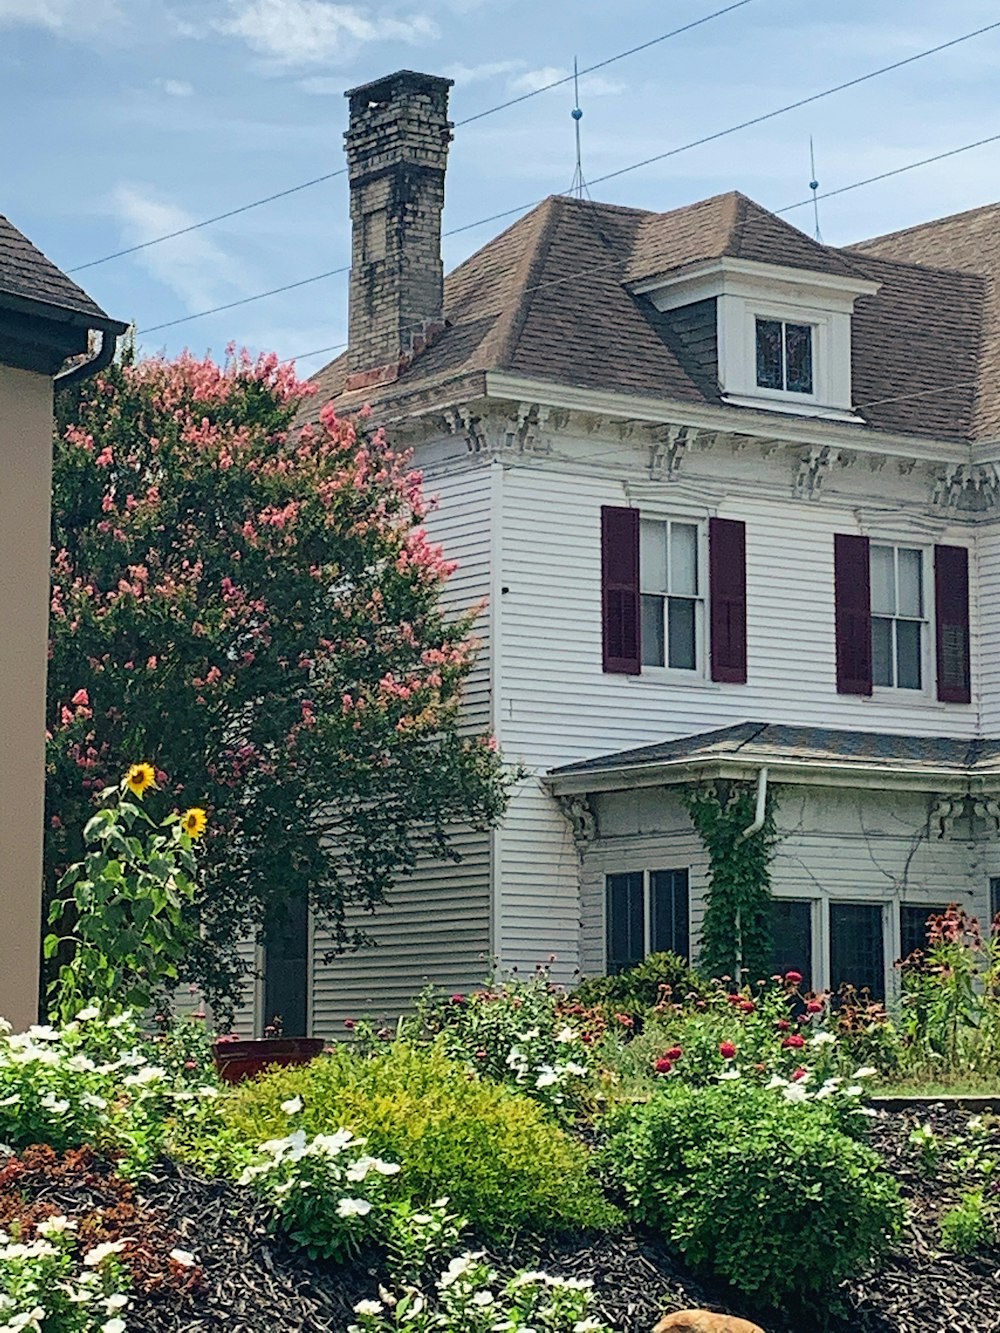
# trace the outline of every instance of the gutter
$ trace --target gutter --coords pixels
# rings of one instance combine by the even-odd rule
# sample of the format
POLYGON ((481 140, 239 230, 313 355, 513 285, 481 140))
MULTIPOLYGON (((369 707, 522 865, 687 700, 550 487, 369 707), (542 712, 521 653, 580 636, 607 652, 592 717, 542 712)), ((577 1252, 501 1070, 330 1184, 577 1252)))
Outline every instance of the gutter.
POLYGON ((768 767, 761 767, 758 774, 755 815, 753 822, 739 835, 738 842, 746 841, 760 831, 763 826, 765 818, 768 774, 768 767))
POLYGON ((101 346, 95 355, 56 374, 53 380, 54 388, 59 389, 78 383, 98 373, 107 367, 113 359, 117 346, 117 336, 113 335, 110 330, 106 329, 101 332, 101 346))

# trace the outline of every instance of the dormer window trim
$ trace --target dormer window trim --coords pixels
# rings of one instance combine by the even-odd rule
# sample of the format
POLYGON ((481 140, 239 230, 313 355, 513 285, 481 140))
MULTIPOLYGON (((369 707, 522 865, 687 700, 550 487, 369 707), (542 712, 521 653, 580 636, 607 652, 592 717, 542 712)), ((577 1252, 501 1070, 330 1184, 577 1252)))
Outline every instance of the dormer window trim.
POLYGON ((730 405, 852 422, 861 421, 852 406, 851 371, 851 316, 856 298, 876 293, 880 284, 853 276, 821 273, 745 260, 722 258, 696 264, 632 285, 633 293, 646 295, 659 310, 672 310, 709 299, 716 301, 718 374, 723 401, 730 405), (775 320, 787 325, 808 325, 812 330, 812 392, 759 386, 757 372, 757 320, 775 320))

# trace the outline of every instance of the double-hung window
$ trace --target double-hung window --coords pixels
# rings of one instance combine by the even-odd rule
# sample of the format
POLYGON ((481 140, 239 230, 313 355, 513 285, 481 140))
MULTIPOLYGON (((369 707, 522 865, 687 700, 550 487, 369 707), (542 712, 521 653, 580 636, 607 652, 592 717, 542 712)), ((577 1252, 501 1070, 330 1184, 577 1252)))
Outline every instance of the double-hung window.
POLYGON ((699 527, 697 523, 673 519, 658 520, 642 518, 640 529, 640 576, 642 664, 694 672, 703 670, 703 597, 699 564, 699 527))
POLYGON ((923 659, 925 630, 924 553, 920 548, 877 544, 870 545, 872 661, 872 685, 920 691, 924 685, 923 659))
POLYGON ((756 383, 759 388, 799 394, 812 395, 814 391, 813 360, 813 325, 757 317, 755 321, 756 345, 756 383))
POLYGON ((671 951, 686 959, 689 955, 689 878, 687 869, 639 871, 606 875, 606 971, 615 974, 635 965, 650 953, 671 951))

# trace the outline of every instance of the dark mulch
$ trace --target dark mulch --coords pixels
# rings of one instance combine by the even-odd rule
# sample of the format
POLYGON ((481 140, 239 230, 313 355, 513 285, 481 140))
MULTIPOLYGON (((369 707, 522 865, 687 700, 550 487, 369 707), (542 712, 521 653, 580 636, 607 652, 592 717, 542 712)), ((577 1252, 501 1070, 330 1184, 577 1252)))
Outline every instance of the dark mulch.
MULTIPOLYGON (((1000 1333, 1000 1244, 966 1257, 943 1253, 937 1248, 939 1217, 975 1179, 960 1177, 954 1152, 946 1149, 933 1172, 922 1169, 907 1136, 917 1124, 928 1122, 945 1142, 966 1133, 968 1112, 934 1108, 920 1113, 883 1113, 873 1122, 873 1143, 897 1179, 911 1208, 911 1219, 894 1254, 877 1271, 851 1279, 840 1291, 835 1311, 802 1310, 782 1315, 761 1312, 740 1295, 697 1280, 653 1237, 636 1230, 587 1242, 577 1240, 492 1255, 501 1270, 538 1264, 553 1272, 593 1278, 596 1306, 610 1326, 624 1333, 647 1333, 664 1312, 692 1306, 723 1310, 757 1320, 770 1333, 1000 1333)), ((162 1163, 153 1177, 139 1185, 138 1199, 157 1221, 175 1235, 177 1245, 197 1255, 203 1281, 188 1293, 163 1286, 137 1301, 129 1325, 153 1333, 269 1333, 280 1327, 310 1333, 344 1333, 357 1300, 377 1294, 378 1270, 361 1263, 344 1270, 311 1260, 266 1229, 266 1215, 252 1204, 246 1191, 225 1182, 204 1180, 170 1163, 162 1163)), ((36 1193, 72 1213, 101 1203, 101 1189, 93 1184, 36 1193)), ((1000 1156, 1000 1126, 990 1134, 989 1150, 1000 1156)))

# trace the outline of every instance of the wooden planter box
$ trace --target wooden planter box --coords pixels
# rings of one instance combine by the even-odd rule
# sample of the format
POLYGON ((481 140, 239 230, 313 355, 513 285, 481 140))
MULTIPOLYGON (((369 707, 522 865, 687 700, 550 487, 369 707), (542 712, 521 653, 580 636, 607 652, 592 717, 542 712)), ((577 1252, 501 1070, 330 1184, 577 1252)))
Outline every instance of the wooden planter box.
POLYGON ((216 1070, 225 1082, 235 1084, 256 1076, 273 1066, 303 1065, 309 1062, 323 1051, 326 1042, 321 1038, 277 1038, 243 1039, 216 1042, 213 1046, 213 1054, 216 1070))

